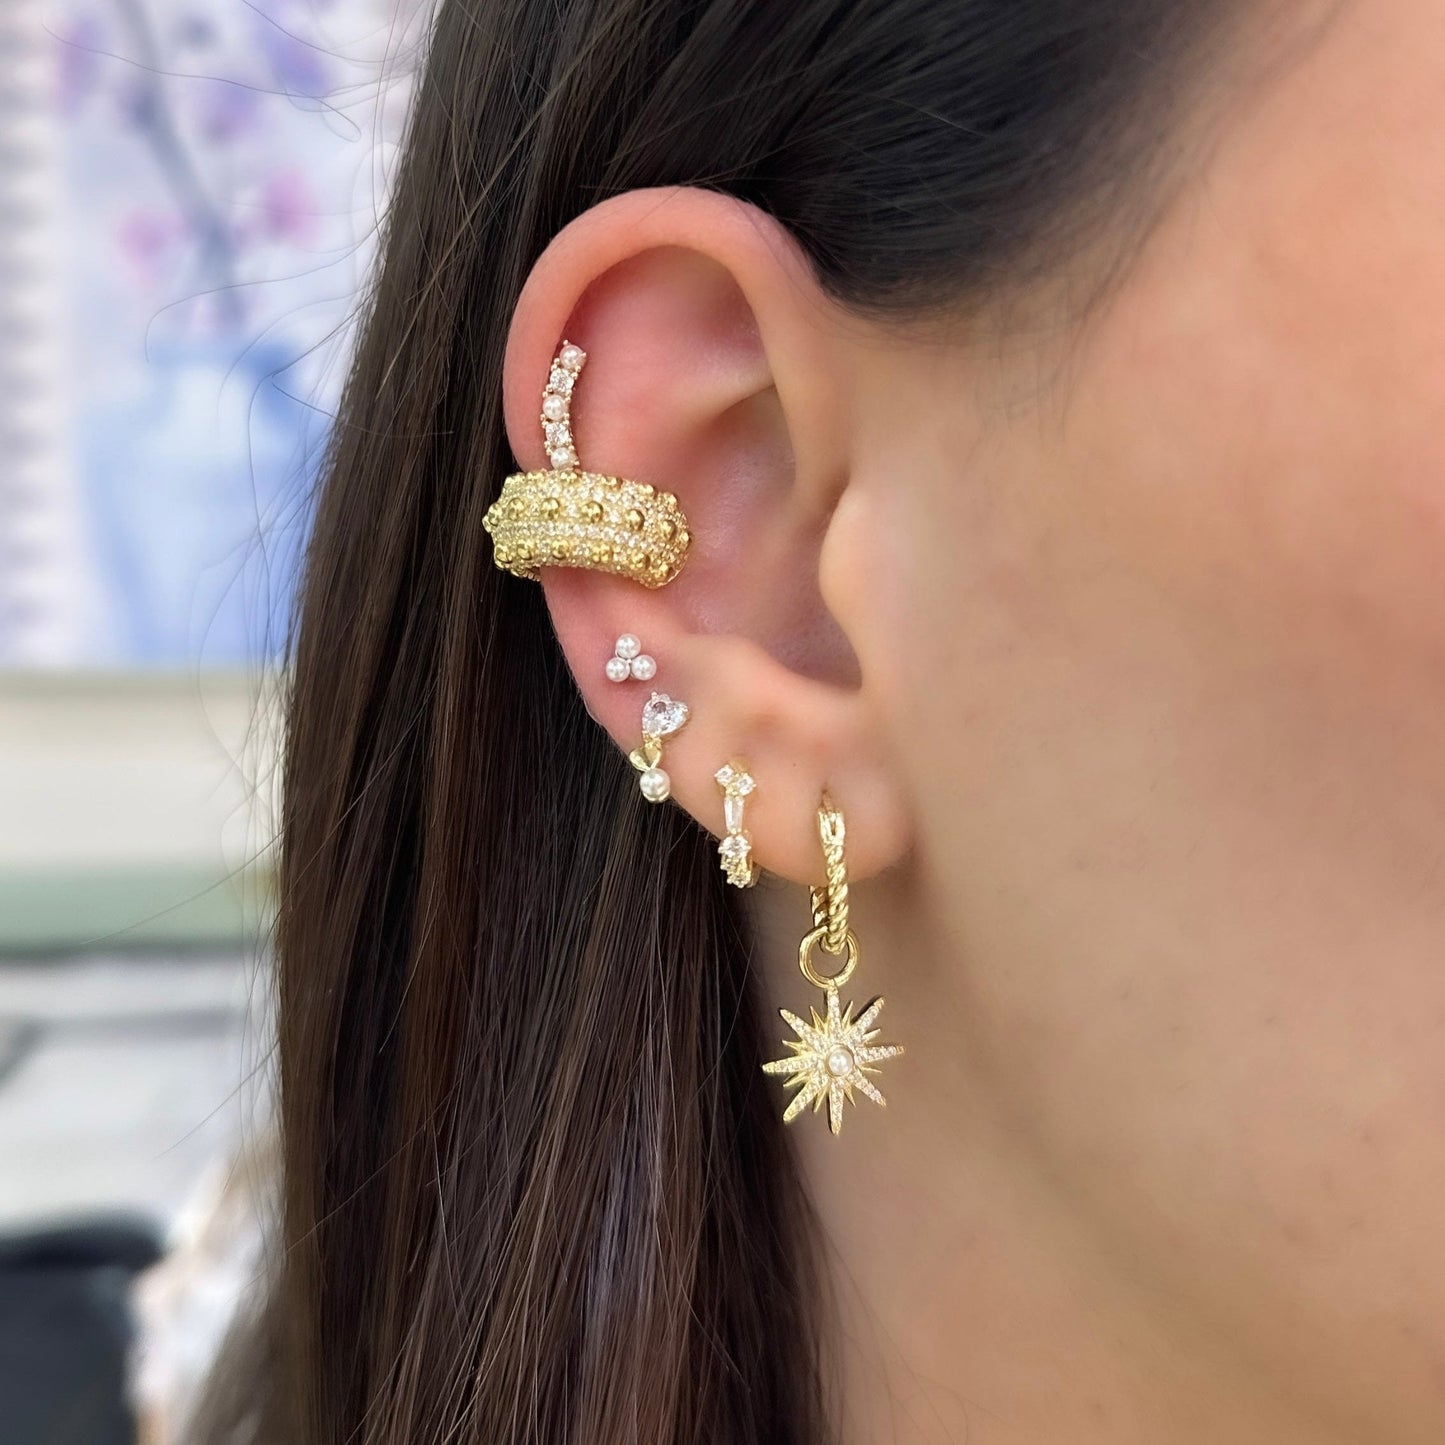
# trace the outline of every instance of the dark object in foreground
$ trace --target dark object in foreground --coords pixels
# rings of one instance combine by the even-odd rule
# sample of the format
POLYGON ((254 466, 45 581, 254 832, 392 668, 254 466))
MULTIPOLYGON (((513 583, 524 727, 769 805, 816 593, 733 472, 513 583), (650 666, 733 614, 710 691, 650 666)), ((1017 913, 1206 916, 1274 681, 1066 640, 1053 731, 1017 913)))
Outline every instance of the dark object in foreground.
POLYGON ((162 1252, 159 1231, 145 1219, 106 1217, 0 1236, 0 1413, 6 1445, 132 1445, 136 1429, 126 1390, 126 1364, 135 1329, 129 1291, 134 1275, 157 1260, 162 1252))

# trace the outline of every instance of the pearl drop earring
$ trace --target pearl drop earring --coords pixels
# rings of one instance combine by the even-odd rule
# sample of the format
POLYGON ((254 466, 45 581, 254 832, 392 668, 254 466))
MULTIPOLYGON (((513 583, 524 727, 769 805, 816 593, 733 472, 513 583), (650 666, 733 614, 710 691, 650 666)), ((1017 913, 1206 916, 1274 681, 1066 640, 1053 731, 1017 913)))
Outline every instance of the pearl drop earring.
POLYGON ((639 639, 634 634, 624 634, 616 640, 614 654, 605 664, 606 677, 617 684, 633 679, 649 681, 655 677, 657 669, 655 659, 642 651, 639 639))
POLYGON ((640 774, 639 785, 644 798, 651 803, 663 803, 670 795, 671 778, 661 765, 664 739, 678 732, 688 721, 691 712, 686 704, 654 691, 642 711, 642 746, 630 753, 630 761, 640 774))

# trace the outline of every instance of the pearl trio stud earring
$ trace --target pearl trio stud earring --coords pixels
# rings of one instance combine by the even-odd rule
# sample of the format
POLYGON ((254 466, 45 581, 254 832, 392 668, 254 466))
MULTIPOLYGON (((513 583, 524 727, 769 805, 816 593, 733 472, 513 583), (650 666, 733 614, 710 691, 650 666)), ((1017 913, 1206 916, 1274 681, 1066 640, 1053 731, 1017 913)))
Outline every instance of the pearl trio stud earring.
POLYGON ((649 681, 656 676, 657 666, 654 658, 642 651, 639 639, 634 634, 624 634, 616 640, 614 655, 605 663, 605 674, 613 683, 621 683, 633 679, 649 681))

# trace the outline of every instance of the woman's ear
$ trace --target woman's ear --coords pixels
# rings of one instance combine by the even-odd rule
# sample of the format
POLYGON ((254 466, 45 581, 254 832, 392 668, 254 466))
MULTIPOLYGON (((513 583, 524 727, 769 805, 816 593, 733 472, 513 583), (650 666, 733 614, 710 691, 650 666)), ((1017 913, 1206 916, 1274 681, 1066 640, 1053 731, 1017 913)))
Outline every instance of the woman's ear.
POLYGON ((677 495, 693 533, 691 551, 678 579, 655 591, 610 574, 550 566, 540 572, 554 626, 589 709, 626 752, 641 742, 643 707, 654 689, 688 703, 691 721, 664 746, 673 798, 715 834, 723 831, 722 797, 713 775, 729 759, 744 758, 757 784, 745 816, 759 866, 798 882, 816 880, 821 865, 814 813, 826 787, 849 817, 849 863, 858 878, 885 868, 905 853, 909 829, 897 777, 879 730, 866 667, 823 601, 819 566, 828 530, 849 481, 856 327, 822 291, 793 239, 771 217, 736 199, 695 188, 634 191, 602 202, 569 224, 538 259, 517 306, 506 357, 505 405, 510 442, 523 468, 548 466, 538 413, 551 361, 565 337, 588 354, 570 406, 576 450, 585 469, 646 482, 677 495), (631 634, 657 663, 654 678, 615 682, 606 670, 618 637, 631 634))

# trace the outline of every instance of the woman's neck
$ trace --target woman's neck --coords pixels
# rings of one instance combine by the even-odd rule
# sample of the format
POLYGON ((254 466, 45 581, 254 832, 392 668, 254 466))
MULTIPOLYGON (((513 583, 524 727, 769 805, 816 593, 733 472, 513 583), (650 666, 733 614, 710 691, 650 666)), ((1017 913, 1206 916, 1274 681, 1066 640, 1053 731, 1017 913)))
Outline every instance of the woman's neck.
MULTIPOLYGON (((987 970, 964 967, 955 942, 940 936, 910 874, 853 890, 862 963, 842 996, 860 1008, 880 993, 887 999, 881 1038, 905 1044, 907 1055, 886 1065, 876 1081, 890 1102, 886 1112, 860 1097, 834 1138, 823 1114, 804 1113, 788 1127, 818 1220, 824 1274, 833 1292, 831 1332, 846 1445, 886 1439, 901 1445, 1105 1445, 1219 1445, 1345 1445, 1361 1436, 1326 1424, 1274 1380, 1255 1373, 1230 1336, 1190 1301, 1159 1291, 1145 1239, 1137 1247, 1057 1169, 1011 1083, 1006 1041, 977 1026, 987 970)), ((803 1015, 822 998, 797 972, 797 941, 807 916, 805 900, 792 889, 763 887, 754 899, 762 945, 767 1012, 782 1037, 779 1006, 803 1015)))

